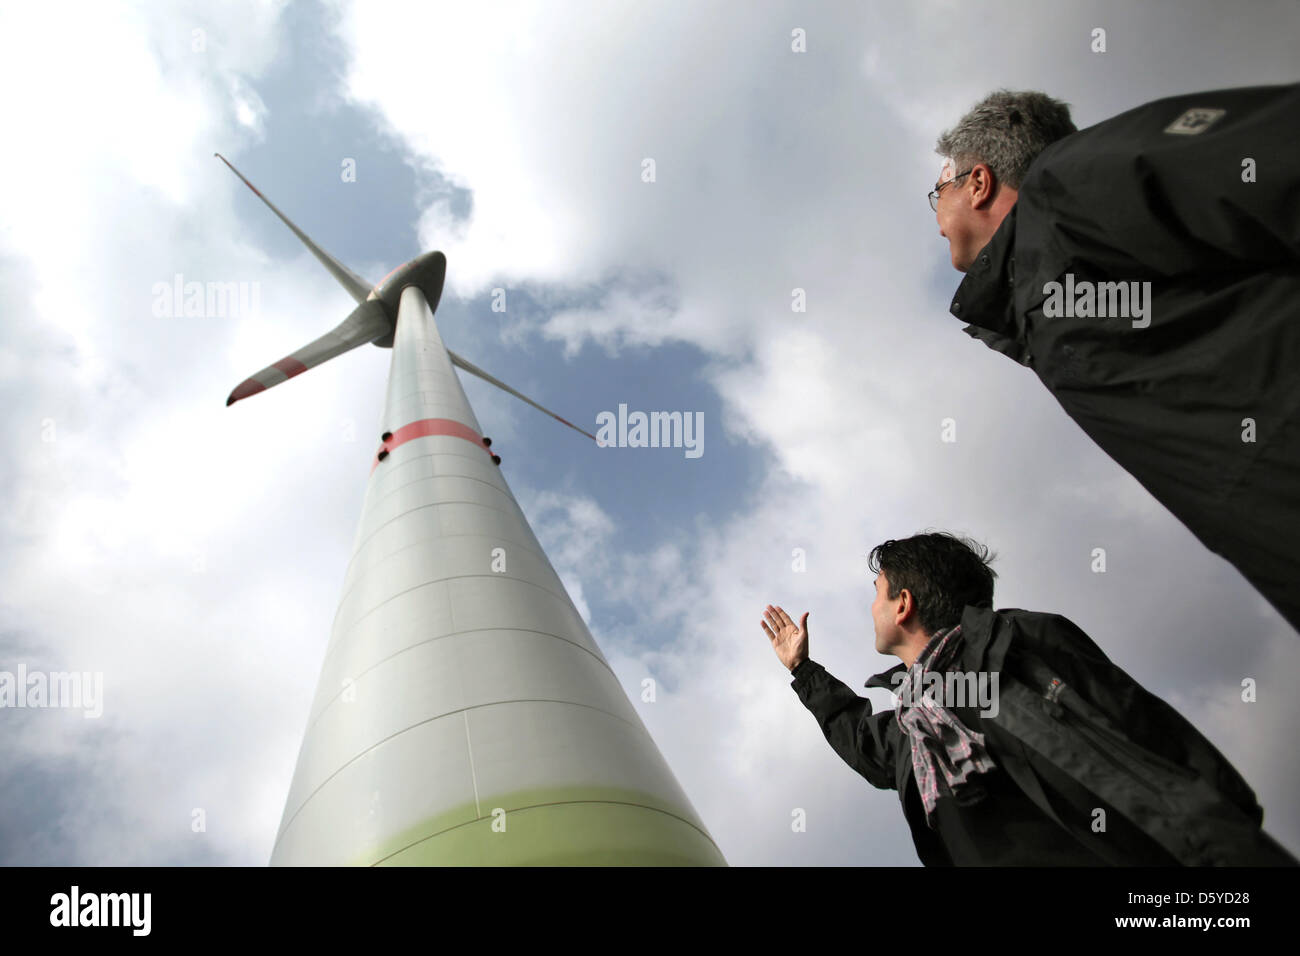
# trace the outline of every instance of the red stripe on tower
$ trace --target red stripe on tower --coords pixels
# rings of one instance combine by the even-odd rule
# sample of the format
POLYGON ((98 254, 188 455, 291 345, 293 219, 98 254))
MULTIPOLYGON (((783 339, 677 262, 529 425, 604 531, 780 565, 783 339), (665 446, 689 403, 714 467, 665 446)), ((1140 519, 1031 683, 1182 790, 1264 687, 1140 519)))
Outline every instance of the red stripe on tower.
POLYGON ((482 442, 482 436, 462 423, 451 419, 433 418, 420 420, 405 425, 392 432, 391 436, 384 442, 372 462, 372 471, 379 465, 381 453, 385 457, 394 449, 407 442, 418 438, 434 436, 444 436, 457 437, 473 443, 491 457, 492 453, 482 442))

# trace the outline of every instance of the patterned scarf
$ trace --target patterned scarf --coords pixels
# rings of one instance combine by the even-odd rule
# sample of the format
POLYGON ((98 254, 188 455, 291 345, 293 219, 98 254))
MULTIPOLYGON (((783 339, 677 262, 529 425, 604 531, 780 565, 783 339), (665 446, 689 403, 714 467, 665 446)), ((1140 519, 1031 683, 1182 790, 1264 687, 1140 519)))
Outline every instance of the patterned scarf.
POLYGON ((938 630, 906 674, 906 678, 899 687, 895 711, 900 727, 910 738, 914 777, 926 812, 927 824, 933 829, 932 813, 940 796, 952 796, 962 807, 977 803, 986 796, 985 788, 974 777, 995 768, 982 734, 970 730, 947 708, 925 691, 926 672, 942 676, 956 657, 961 645, 961 627, 938 630))

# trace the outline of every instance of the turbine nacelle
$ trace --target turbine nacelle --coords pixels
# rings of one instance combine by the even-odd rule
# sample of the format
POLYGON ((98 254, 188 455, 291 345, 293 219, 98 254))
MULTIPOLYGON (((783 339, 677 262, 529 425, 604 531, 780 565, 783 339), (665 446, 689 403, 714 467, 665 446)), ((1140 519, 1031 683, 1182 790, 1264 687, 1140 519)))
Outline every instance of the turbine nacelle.
MULTIPOLYGON (((395 326, 402 290, 410 285, 414 285, 422 291, 432 311, 436 311, 445 281, 446 269, 446 257, 441 251, 434 251, 417 257, 396 268, 370 291, 367 302, 378 301, 382 303, 395 326)), ((387 334, 372 341, 376 346, 391 347, 393 342, 393 332, 391 328, 387 334)))
MULTIPOLYGON (((440 251, 425 253, 396 268, 378 284, 372 286, 324 250, 292 222, 223 156, 216 154, 297 237, 359 304, 339 326, 309 344, 251 376, 233 390, 227 400, 227 406, 279 384, 327 360, 368 342, 380 347, 392 347, 402 290, 413 285, 420 289, 431 311, 437 311, 446 276, 446 256, 440 251)), ((596 437, 542 406, 448 349, 448 355, 454 365, 504 390, 595 441, 596 437)))

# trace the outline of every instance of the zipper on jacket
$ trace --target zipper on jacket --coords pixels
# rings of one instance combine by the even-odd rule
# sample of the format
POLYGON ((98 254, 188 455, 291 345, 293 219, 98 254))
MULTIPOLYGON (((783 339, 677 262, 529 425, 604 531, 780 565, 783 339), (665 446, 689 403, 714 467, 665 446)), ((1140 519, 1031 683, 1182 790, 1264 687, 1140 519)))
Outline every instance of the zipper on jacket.
POLYGON ((1189 781, 1194 781, 1199 777, 1194 771, 1177 764, 1156 753, 1136 746, 1122 736, 1113 733, 1080 715, 1067 705, 1060 703, 1060 696, 1068 690, 1073 693, 1073 689, 1057 678, 1053 678, 1045 698, 1054 709, 1053 714, 1088 738, 1097 749, 1115 766, 1141 782, 1155 793, 1163 795, 1163 791, 1130 766, 1124 764, 1111 754, 1109 747, 1125 752, 1136 763, 1151 762, 1166 772, 1179 776, 1189 781))

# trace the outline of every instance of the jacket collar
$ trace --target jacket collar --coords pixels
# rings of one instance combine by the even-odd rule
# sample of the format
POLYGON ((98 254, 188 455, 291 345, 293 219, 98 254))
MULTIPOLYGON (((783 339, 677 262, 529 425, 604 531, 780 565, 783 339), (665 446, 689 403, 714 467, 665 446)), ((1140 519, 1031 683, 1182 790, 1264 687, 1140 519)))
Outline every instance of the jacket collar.
MULTIPOLYGON (((965 606, 961 620, 963 644, 960 659, 962 668, 969 670, 1000 670, 1010 636, 1008 629, 994 627, 998 622, 998 612, 991 609, 965 606), (999 631, 998 640, 993 640, 995 630, 999 631)), ((897 685, 895 675, 907 672, 907 665, 901 662, 885 671, 874 675, 863 684, 865 688, 884 688, 894 692, 897 685)))
POLYGON ((977 331, 981 329, 1001 337, 1020 339, 1021 332, 1015 317, 1013 288, 1014 278, 1014 246, 1017 207, 1013 205, 988 243, 982 248, 956 291, 949 310, 954 316, 970 324, 966 331, 977 337, 986 338, 977 331))
POLYGON ((867 688, 882 687, 893 691, 897 685, 892 676, 900 672, 905 673, 907 670, 907 666, 901 662, 899 664, 883 672, 873 675, 863 686, 867 688))

